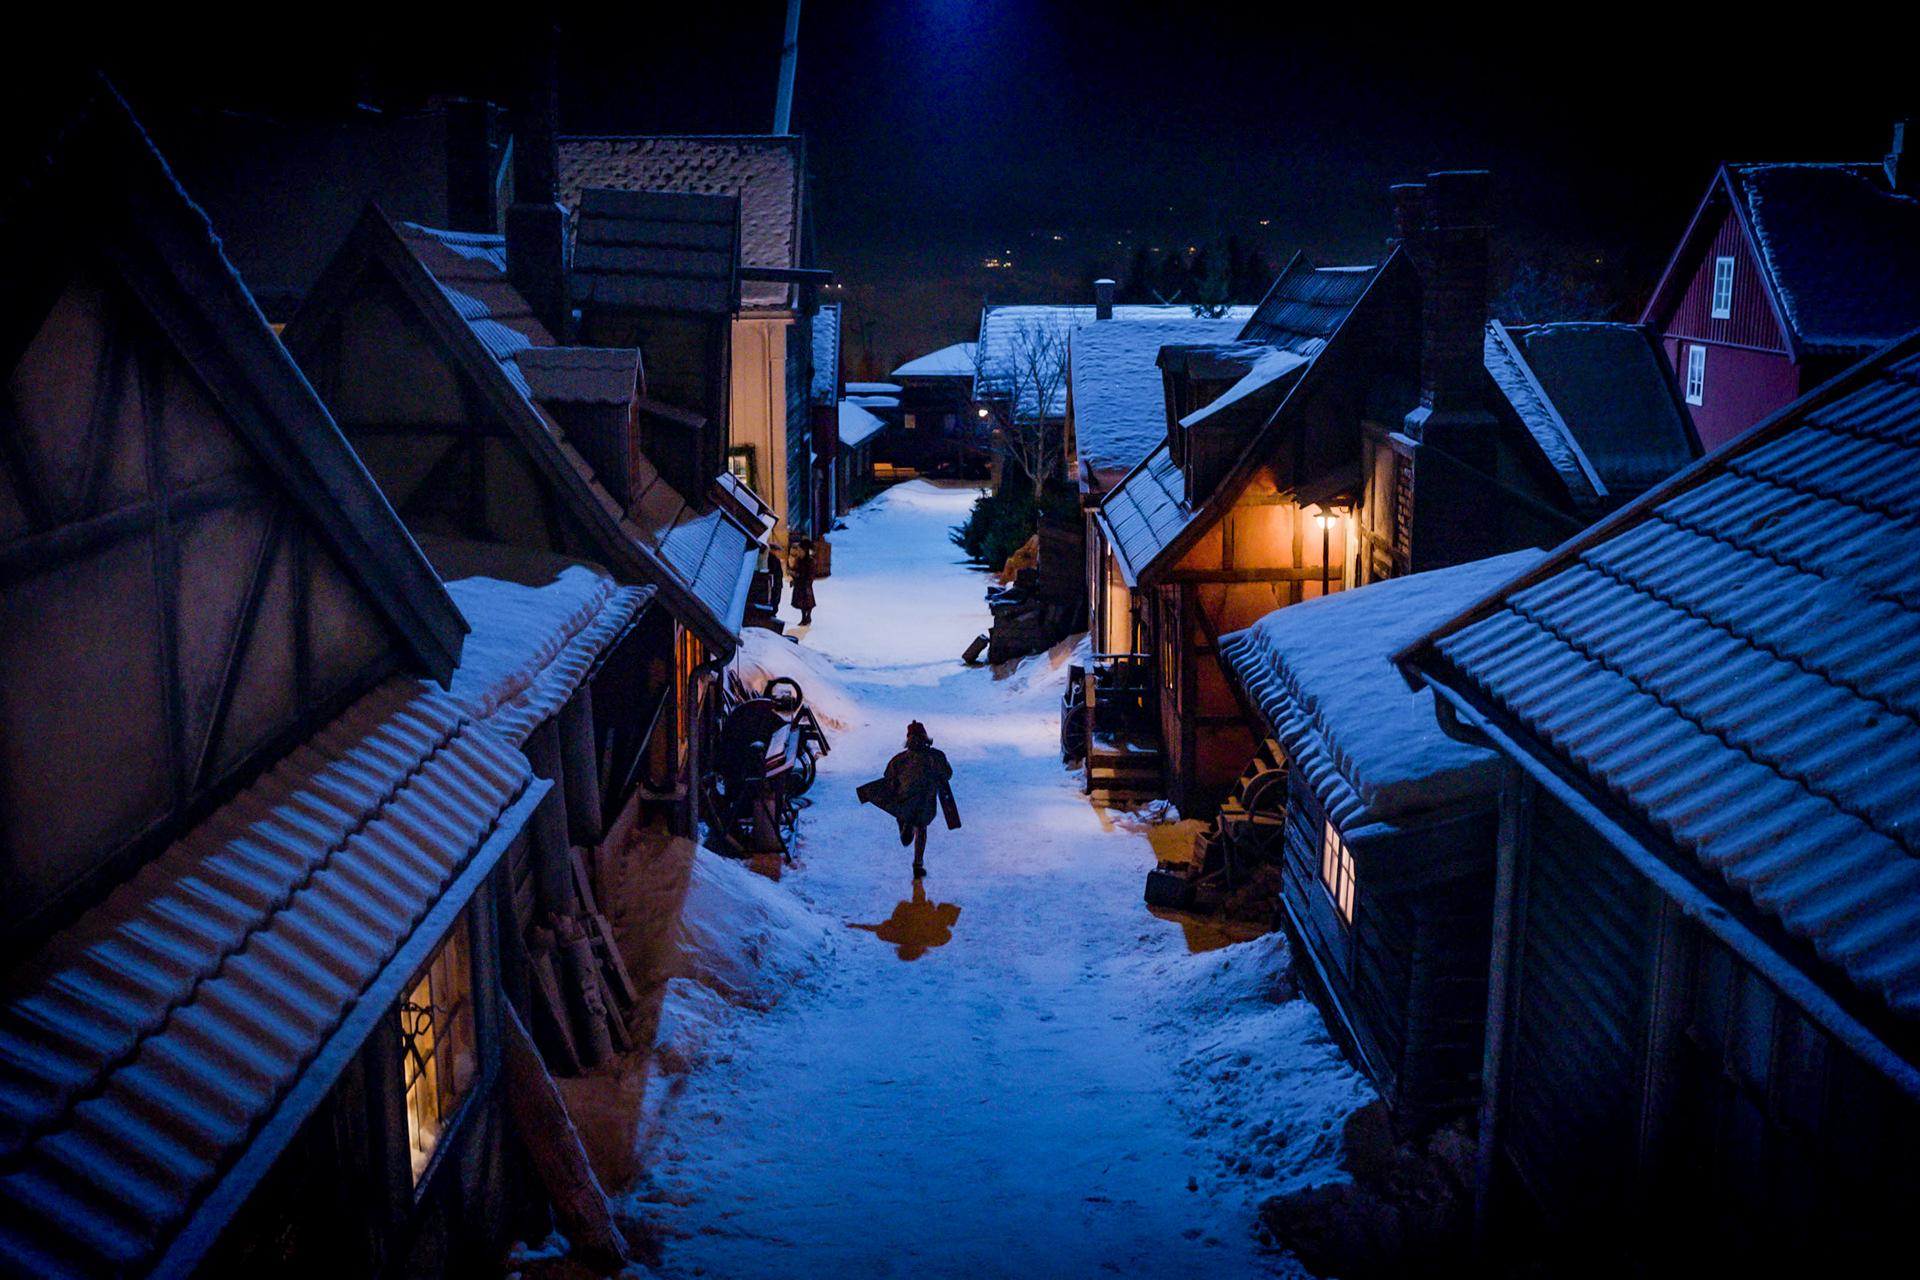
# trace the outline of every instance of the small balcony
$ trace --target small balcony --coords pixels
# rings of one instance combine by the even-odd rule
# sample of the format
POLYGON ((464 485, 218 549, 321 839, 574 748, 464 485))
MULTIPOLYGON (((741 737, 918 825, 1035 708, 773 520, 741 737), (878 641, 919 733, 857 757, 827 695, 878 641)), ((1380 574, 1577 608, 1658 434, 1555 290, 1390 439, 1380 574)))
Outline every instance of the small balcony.
POLYGON ((1123 806, 1159 796, 1163 791, 1162 746, 1160 741, 1155 667, 1151 656, 1133 653, 1093 654, 1088 666, 1074 665, 1062 699, 1061 730, 1063 760, 1084 760, 1084 788, 1099 804, 1123 806))

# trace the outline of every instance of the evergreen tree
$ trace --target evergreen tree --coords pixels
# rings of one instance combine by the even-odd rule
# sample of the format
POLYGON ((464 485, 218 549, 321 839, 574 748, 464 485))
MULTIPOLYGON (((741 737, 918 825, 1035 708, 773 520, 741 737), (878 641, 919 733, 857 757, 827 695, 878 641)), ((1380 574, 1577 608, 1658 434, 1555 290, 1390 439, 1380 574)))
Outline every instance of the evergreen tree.
POLYGON ((1191 304, 1194 315, 1214 318, 1223 317, 1233 299, 1232 256, 1229 243, 1217 235, 1194 258, 1191 269, 1193 295, 1191 304))
POLYGON ((1124 278, 1117 291, 1117 301, 1124 303, 1144 304, 1153 302, 1153 265, 1146 245, 1138 245, 1135 250, 1124 278))

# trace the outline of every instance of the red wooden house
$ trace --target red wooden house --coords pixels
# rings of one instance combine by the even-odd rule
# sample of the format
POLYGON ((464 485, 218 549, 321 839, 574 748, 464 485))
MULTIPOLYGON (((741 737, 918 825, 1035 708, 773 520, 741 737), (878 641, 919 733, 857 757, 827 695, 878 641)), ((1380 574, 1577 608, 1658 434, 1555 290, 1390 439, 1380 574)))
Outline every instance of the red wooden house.
POLYGON ((1725 165, 1717 172, 1645 310, 1642 321, 1659 332, 1701 440, 1708 450, 1716 448, 1865 355, 1920 323, 1920 162, 1904 160, 1904 127, 1896 127, 1892 151, 1882 163, 1777 163, 1725 165))

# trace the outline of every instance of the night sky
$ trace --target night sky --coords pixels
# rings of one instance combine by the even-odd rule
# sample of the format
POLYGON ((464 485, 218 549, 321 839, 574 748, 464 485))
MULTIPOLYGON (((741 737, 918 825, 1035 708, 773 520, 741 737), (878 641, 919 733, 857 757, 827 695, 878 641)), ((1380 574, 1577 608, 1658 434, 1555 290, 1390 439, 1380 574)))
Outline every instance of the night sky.
MULTIPOLYGON (((1084 300, 1093 275, 1123 276, 1139 244, 1170 254, 1231 233, 1278 265, 1298 247, 1320 262, 1372 261, 1387 230, 1387 185, 1445 167, 1491 167, 1496 178, 1496 297, 1530 266, 1535 292, 1521 300, 1560 311, 1631 319, 1720 159, 1875 159, 1886 149, 1891 121, 1916 109, 1907 39, 1828 5, 1818 16, 1848 23, 1825 33, 1748 12, 1753 35, 1728 35, 1728 22, 1671 8, 1639 22, 1622 9, 1537 8, 1530 22, 1401 24, 1379 9, 1361 20, 1232 17, 1212 6, 1047 4, 1031 0, 806 0, 793 124, 809 140, 820 263, 838 271, 850 319, 849 374, 869 373, 971 333, 981 301, 1084 300), (1601 14, 1608 27, 1568 24, 1568 15, 1601 14)), ((431 25, 338 21, 290 46, 278 31, 258 34, 258 58, 178 31, 119 31, 98 55, 140 112, 184 104, 287 113, 340 111, 360 100, 399 109, 439 92, 512 97, 523 36, 447 20, 442 6, 431 25)), ((766 1, 690 5, 666 18, 641 4, 624 17, 560 20, 562 127, 567 132, 766 132, 771 124, 784 5, 766 1)))

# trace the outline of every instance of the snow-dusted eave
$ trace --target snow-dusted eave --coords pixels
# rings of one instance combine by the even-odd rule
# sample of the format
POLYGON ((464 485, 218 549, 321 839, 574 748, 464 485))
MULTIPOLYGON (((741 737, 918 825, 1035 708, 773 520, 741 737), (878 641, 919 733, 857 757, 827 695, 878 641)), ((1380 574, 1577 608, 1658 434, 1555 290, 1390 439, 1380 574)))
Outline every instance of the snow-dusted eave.
POLYGON ((1572 498, 1581 505, 1592 505, 1607 499, 1607 487, 1505 326, 1497 320, 1488 320, 1485 359, 1489 376, 1567 487, 1572 498))

